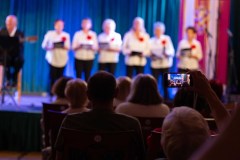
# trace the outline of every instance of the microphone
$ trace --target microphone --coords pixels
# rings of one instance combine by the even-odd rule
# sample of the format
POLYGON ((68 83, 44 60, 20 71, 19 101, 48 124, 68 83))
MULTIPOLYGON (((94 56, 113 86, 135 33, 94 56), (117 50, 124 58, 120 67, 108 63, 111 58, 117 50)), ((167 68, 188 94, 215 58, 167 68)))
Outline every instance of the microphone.
POLYGON ((229 37, 233 37, 233 34, 230 29, 227 29, 227 33, 229 37))

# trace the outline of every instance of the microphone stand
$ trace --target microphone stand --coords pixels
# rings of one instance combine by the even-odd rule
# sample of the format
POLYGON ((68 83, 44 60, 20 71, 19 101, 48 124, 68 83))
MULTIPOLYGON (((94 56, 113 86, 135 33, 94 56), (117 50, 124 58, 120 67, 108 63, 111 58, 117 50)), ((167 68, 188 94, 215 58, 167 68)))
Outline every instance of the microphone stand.
POLYGON ((207 29, 205 33, 207 34, 209 50, 208 57, 208 75, 210 78, 210 72, 212 68, 213 74, 213 78, 215 78, 215 67, 212 62, 212 43, 209 41, 212 40, 213 37, 211 35, 208 31, 207 29))
POLYGON ((239 83, 238 80, 236 66, 234 62, 235 57, 234 55, 233 40, 233 36, 232 36, 228 34, 229 38, 229 52, 228 56, 229 66, 229 70, 228 70, 229 72, 228 87, 227 87, 229 95, 231 92, 235 92, 237 91, 237 87, 239 83))

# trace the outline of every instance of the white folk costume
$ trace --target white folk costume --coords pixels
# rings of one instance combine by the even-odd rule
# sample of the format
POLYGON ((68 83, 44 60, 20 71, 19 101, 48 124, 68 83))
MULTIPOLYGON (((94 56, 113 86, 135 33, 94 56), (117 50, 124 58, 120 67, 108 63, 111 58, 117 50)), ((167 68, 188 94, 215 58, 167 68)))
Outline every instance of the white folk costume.
POLYGON ((176 55, 179 59, 178 64, 178 68, 181 69, 186 69, 195 70, 199 69, 199 62, 202 58, 202 48, 200 42, 198 40, 194 39, 191 44, 190 44, 188 40, 184 39, 179 42, 178 49, 176 55), (195 57, 192 57, 193 56, 195 57))
POLYGON ((76 75, 78 78, 82 78, 82 72, 85 73, 85 79, 86 81, 89 79, 93 64, 93 62, 95 57, 95 53, 98 48, 97 36, 95 32, 91 31, 91 30, 87 32, 87 33, 81 30, 82 31, 77 31, 74 35, 73 39, 72 48, 75 52, 75 56, 74 54, 75 60, 75 65, 76 75))

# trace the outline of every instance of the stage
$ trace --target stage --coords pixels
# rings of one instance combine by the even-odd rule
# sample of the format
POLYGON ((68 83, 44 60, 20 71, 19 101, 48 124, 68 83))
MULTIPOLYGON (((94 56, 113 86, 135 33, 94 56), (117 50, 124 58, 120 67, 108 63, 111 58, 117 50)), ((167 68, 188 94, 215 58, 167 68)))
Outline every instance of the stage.
POLYGON ((46 96, 35 95, 33 96, 27 95, 23 95, 19 104, 15 106, 10 97, 6 96, 5 100, 5 104, 0 106, 0 150, 19 151, 27 152, 34 151, 41 151, 41 135, 40 122, 42 107, 42 102, 50 102, 50 98, 46 96))
MULTIPOLYGON (((17 102, 17 98, 12 97, 16 100, 17 106, 8 95, 5 98, 5 103, 0 105, 0 150, 28 152, 40 151, 42 147, 41 136, 42 132, 40 126, 40 121, 42 109, 42 102, 51 103, 51 98, 44 93, 42 94, 32 94, 30 95, 26 94, 21 96, 20 103, 17 102)), ((175 95, 176 89, 170 89, 170 97, 173 97, 175 95)))

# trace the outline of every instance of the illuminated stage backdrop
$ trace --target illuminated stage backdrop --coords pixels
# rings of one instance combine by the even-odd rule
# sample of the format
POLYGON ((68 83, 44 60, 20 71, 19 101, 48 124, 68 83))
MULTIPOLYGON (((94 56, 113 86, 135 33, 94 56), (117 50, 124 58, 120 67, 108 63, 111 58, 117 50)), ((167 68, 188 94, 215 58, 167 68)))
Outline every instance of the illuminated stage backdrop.
MULTIPOLYGON (((62 18, 65 22, 65 30, 70 33, 72 39, 74 32, 80 29, 80 23, 82 18, 87 17, 91 17, 93 21, 93 30, 100 34, 103 20, 106 18, 111 18, 115 20, 117 24, 116 30, 121 33, 122 36, 128 31, 131 26, 133 18, 139 15, 145 19, 145 25, 148 33, 152 36, 152 29, 154 21, 163 21, 166 25, 166 34, 171 36, 174 46, 176 49, 178 40, 180 0, 1 0, 0 9, 0 26, 4 26, 5 17, 9 14, 16 14, 19 20, 19 28, 25 32, 25 35, 37 35, 39 39, 38 43, 32 44, 26 43, 24 56, 25 58, 25 64, 23 70, 23 78, 22 83, 24 92, 39 92, 46 91, 48 84, 48 66, 45 60, 45 52, 41 48, 41 44, 43 37, 47 30, 53 29, 53 23, 56 18, 62 18)), ((74 76, 73 63, 73 52, 69 52, 70 58, 66 70, 66 74, 70 76, 74 76)), ((123 57, 121 54, 120 62, 117 66, 117 72, 116 76, 125 75, 125 67, 123 57)), ((96 72, 97 64, 95 60, 94 68, 92 73, 96 72)), ((146 66, 145 72, 149 74, 149 66, 146 66)))

